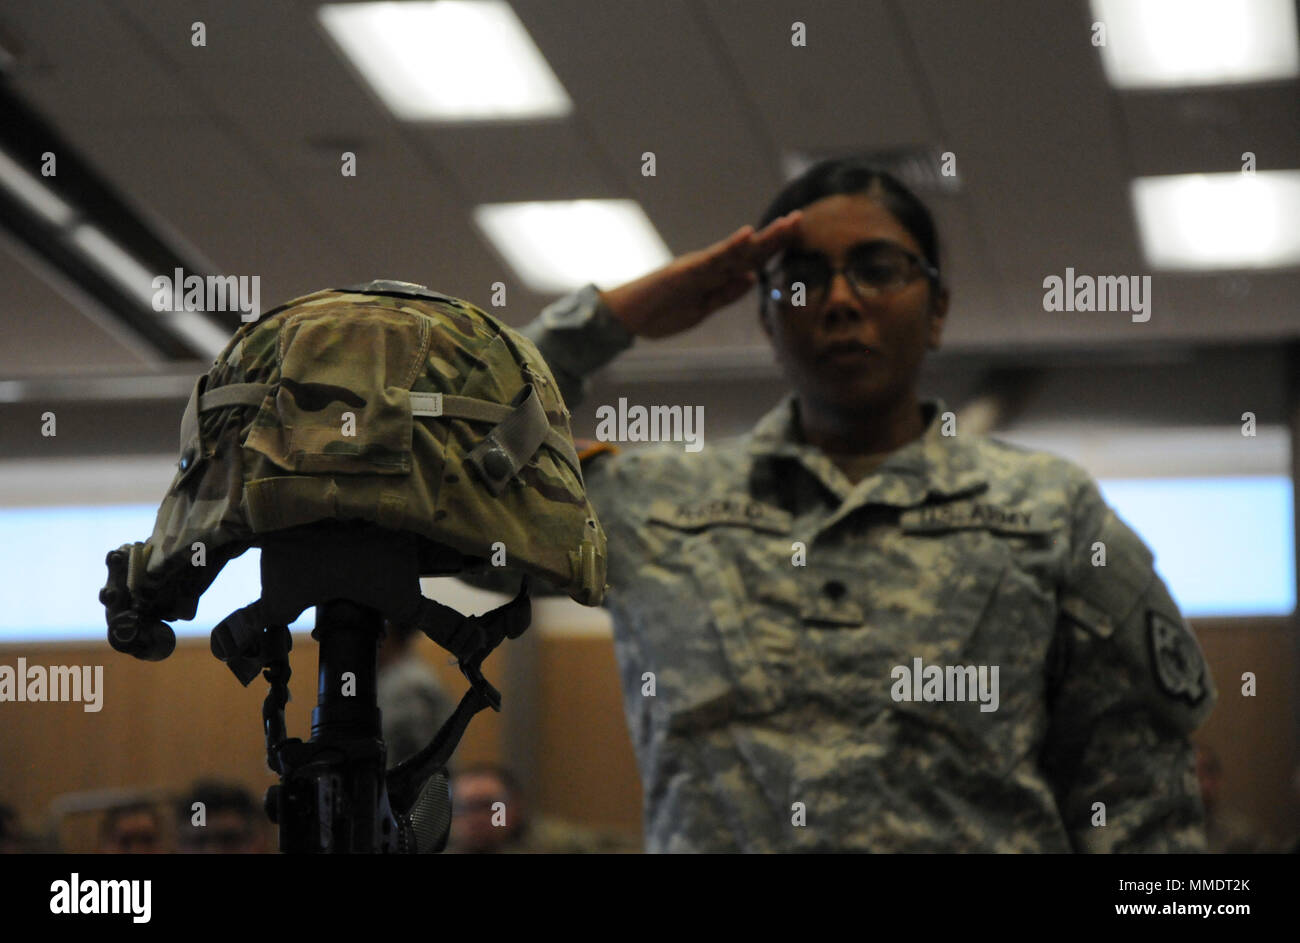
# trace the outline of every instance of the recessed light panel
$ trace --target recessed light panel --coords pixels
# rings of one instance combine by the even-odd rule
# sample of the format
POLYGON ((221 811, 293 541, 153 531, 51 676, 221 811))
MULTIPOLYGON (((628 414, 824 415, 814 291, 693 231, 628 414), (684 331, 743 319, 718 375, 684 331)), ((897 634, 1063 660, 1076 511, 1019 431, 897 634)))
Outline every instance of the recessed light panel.
POLYGON ((1155 268, 1170 270, 1203 270, 1282 267, 1300 265, 1300 170, 1145 177, 1132 182, 1132 196, 1143 249, 1148 263, 1155 268))
POLYGON ((436 0, 432 2, 383 2, 330 4, 319 7, 318 18, 328 33, 394 115, 406 121, 465 121, 562 117, 572 112, 572 102, 509 4, 500 0, 436 0))
POLYGON ((1293 0, 1092 0, 1093 22, 1104 24, 1104 35, 1094 29, 1094 43, 1105 37, 1099 48, 1108 80, 1117 88, 1151 88, 1234 84, 1292 79, 1300 74, 1300 57, 1293 0))
POLYGON ((589 200, 485 204, 474 209, 475 222, 529 288, 540 293, 563 293, 591 282, 608 287, 636 278, 670 261, 671 253, 637 202, 630 200, 589 200))

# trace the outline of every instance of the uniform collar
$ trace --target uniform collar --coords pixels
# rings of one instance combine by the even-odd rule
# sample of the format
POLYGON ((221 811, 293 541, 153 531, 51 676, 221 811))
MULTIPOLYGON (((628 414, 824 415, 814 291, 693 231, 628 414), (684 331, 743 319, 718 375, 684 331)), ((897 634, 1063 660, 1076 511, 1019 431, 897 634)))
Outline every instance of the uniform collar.
POLYGON ((798 396, 790 392, 754 426, 749 434, 747 448, 755 462, 791 460, 801 464, 833 493, 857 506, 870 503, 909 507, 921 504, 931 495, 948 497, 982 490, 987 487, 987 476, 982 470, 973 446, 959 435, 944 436, 942 416, 948 411, 945 402, 938 398, 923 400, 921 404, 926 425, 923 435, 894 451, 874 473, 851 486, 825 453, 801 439, 797 417, 798 396))

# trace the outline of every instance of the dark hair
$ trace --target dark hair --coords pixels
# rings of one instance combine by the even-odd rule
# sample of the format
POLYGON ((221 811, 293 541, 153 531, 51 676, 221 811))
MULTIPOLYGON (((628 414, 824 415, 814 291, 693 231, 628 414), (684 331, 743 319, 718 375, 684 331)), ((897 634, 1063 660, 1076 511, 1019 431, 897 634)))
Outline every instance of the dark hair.
POLYGON ((452 779, 473 776, 490 776, 496 778, 502 785, 508 794, 515 797, 519 797, 523 795, 521 784, 517 777, 507 768, 499 764, 491 762, 477 762, 458 767, 454 772, 452 779))
POLYGON ((385 619, 384 624, 385 635, 390 638, 397 646, 403 646, 417 635, 423 634, 415 623, 395 623, 385 619))
POLYGON ((6 804, 0 804, 0 842, 18 840, 23 836, 18 824, 18 817, 14 809, 6 804))
MULTIPOLYGON (((779 217, 830 196, 866 194, 895 216, 915 239, 926 259, 937 269, 941 270, 939 247, 933 218, 925 204, 910 190, 892 175, 873 166, 862 157, 822 160, 786 184, 769 205, 761 218, 757 228, 761 229, 779 217)), ((766 279, 760 271, 760 283, 766 296, 766 279)))
POLYGON ((162 827, 162 816, 156 804, 147 800, 133 800, 107 809, 100 823, 100 838, 107 838, 113 835, 121 821, 130 816, 143 813, 148 815, 153 819, 156 826, 162 827))

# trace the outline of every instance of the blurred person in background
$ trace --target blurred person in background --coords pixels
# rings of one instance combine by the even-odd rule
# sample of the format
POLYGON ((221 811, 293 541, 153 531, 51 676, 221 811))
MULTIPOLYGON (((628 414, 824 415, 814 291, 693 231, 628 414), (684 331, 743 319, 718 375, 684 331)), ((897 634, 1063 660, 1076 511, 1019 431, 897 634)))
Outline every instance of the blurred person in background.
POLYGON ((177 801, 175 808, 178 852, 188 854, 263 854, 272 851, 266 814, 247 789, 237 784, 213 780, 200 780, 193 785, 186 796, 177 801))
POLYGON ((546 854, 618 853, 636 851, 636 845, 625 836, 609 830, 586 828, 534 813, 516 778, 506 768, 493 764, 479 764, 464 767, 451 778, 453 815, 448 852, 466 854, 489 853, 546 854))
POLYGON ((425 637, 414 625, 400 628, 385 620, 385 632, 378 651, 377 698, 381 712, 382 734, 387 750, 387 766, 391 768, 416 753, 430 741, 454 710, 454 705, 437 675, 416 649, 415 639, 425 637))
POLYGON ((1222 805, 1222 765, 1217 752, 1207 745, 1201 744, 1197 746, 1196 769, 1205 811, 1207 843, 1209 853, 1260 853, 1274 850, 1263 833, 1244 815, 1222 805))
POLYGON ((6 804, 0 804, 0 854, 10 854, 27 853, 33 850, 34 844, 29 836, 22 828, 16 811, 10 806, 6 804))
MULTIPOLYGON (((1292 854, 1300 854, 1300 829, 1295 828, 1295 821, 1293 817, 1289 837, 1284 843, 1283 851, 1292 854)), ((1300 803, 1300 764, 1293 770, 1290 782, 1293 798, 1293 809, 1300 803)))
POLYGON ((154 802, 136 801, 108 809, 101 821, 98 852, 108 854, 159 854, 168 852, 162 812, 154 802))

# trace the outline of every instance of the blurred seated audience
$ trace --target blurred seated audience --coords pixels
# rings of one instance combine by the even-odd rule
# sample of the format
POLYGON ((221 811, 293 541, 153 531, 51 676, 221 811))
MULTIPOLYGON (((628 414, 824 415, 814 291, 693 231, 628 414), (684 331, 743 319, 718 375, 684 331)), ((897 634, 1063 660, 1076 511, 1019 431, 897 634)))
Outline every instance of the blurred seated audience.
POLYGON ((1204 744, 1197 744, 1196 767, 1204 807, 1208 852, 1214 854, 1259 853, 1277 850, 1250 819, 1238 812, 1223 806, 1221 799, 1222 765, 1216 751, 1204 744))
POLYGON ((626 835, 609 829, 593 829, 534 814, 517 780, 508 770, 494 764, 477 764, 461 768, 451 779, 453 817, 448 848, 448 853, 517 853, 521 854, 628 853, 641 851, 636 842, 626 835))
POLYGON ((248 790, 237 784, 214 780, 200 780, 193 785, 187 795, 178 800, 175 808, 178 852, 190 854, 268 854, 272 849, 269 833, 269 821, 263 809, 248 790))
POLYGON ((22 828, 16 811, 9 805, 0 803, 0 854, 11 854, 30 853, 36 850, 34 840, 22 828))
POLYGON ((159 854, 168 852, 162 813, 152 801, 135 800, 109 808, 100 823, 98 852, 104 854, 159 854))

